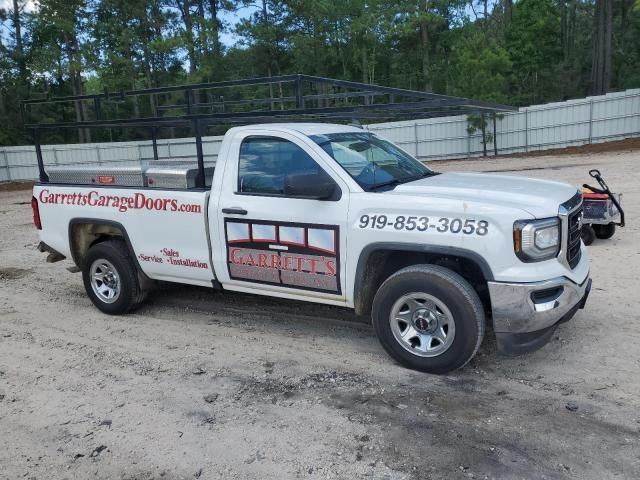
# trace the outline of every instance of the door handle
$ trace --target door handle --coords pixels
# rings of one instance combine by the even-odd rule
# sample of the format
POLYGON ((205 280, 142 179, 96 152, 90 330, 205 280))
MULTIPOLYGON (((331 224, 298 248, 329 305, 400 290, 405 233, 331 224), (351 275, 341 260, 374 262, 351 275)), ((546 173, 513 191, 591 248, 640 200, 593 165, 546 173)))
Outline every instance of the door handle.
POLYGON ((248 211, 244 209, 239 207, 233 207, 229 208, 224 208, 222 209, 222 213, 226 214, 241 215, 247 215, 248 211))

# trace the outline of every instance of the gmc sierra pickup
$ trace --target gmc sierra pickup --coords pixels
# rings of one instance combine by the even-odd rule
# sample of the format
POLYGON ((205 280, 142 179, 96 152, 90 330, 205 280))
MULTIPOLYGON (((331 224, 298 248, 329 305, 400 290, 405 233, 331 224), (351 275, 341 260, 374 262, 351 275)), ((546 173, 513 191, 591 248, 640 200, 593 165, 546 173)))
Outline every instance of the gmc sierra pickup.
POLYGON ((483 339, 486 322, 491 319, 499 350, 510 355, 531 351, 544 345, 560 322, 568 321, 585 303, 591 284, 587 252, 580 239, 582 198, 576 188, 566 184, 513 176, 473 173, 437 173, 383 138, 359 128, 340 125, 298 123, 234 127, 226 133, 214 167, 206 168, 207 189, 193 187, 194 167, 148 165, 140 168, 49 168, 49 181, 35 184, 32 204, 43 251, 50 251, 56 259, 71 258, 82 273, 85 290, 96 307, 107 314, 124 314, 140 304, 154 281, 167 281, 347 307, 369 316, 384 350, 405 366, 427 372, 444 373, 463 366, 475 355, 483 339))

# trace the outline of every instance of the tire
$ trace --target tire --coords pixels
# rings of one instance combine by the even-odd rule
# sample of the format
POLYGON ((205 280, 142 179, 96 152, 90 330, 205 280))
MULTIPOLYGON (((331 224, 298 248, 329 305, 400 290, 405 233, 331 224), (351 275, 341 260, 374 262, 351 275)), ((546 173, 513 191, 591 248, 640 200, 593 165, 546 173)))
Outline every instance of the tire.
POLYGON ((594 225, 593 228, 595 232, 595 236, 599 239, 608 239, 612 237, 615 233, 616 227, 615 223, 610 223, 605 225, 594 225))
POLYGON ((145 299, 145 293, 140 286, 137 268, 128 248, 123 240, 113 239, 93 245, 88 251, 83 270, 83 283, 88 296, 96 307, 103 312, 112 315, 119 315, 127 313, 137 307, 145 299))
POLYGON ((584 225, 582 228, 581 232, 581 236, 584 244, 587 246, 591 245, 594 241, 596 237, 596 233, 594 229, 591 225, 584 225))
POLYGON ((476 292, 466 280, 456 273, 446 268, 433 265, 415 265, 400 270, 388 278, 380 287, 375 295, 372 307, 372 317, 373 325, 380 342, 389 355, 405 367, 433 374, 443 374, 462 367, 474 357, 483 339, 485 328, 485 318, 483 306, 476 292))

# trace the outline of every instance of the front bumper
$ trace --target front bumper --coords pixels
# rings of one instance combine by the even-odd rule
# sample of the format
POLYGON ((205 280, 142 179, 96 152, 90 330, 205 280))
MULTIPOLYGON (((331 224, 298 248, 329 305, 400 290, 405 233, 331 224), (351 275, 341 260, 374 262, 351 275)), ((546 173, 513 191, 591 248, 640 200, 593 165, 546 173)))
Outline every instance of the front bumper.
POLYGON ((535 350, 547 343, 559 323, 570 320, 578 310, 584 307, 591 288, 591 280, 588 275, 581 284, 577 284, 565 277, 560 277, 545 281, 529 283, 514 283, 488 282, 492 308, 493 324, 499 352, 506 354, 520 354, 535 350))

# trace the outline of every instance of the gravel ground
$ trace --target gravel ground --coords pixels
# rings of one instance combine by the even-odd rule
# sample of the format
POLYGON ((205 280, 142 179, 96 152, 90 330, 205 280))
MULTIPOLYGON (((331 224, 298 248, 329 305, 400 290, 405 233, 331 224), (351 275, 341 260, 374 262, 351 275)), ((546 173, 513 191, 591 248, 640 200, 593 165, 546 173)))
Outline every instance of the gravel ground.
POLYGON ((193 287, 163 285, 136 314, 114 318, 97 312, 85 295, 79 274, 67 273, 68 262, 45 264, 45 256, 36 251, 37 237, 31 221, 30 191, 0 192, 0 479, 233 479, 311 478, 432 479, 636 479, 640 477, 640 325, 637 314, 640 273, 638 151, 595 154, 438 163, 436 169, 501 171, 580 184, 588 180, 588 168, 599 167, 613 189, 624 192, 629 226, 608 241, 596 241, 590 248, 594 286, 587 308, 557 330, 550 344, 536 353, 516 358, 499 357, 489 337, 473 362, 449 376, 431 376, 400 368, 383 352, 371 328, 343 309, 234 294, 220 294, 193 287))

